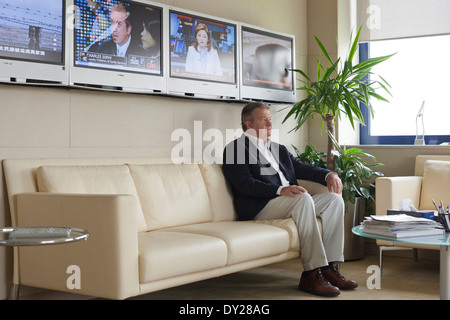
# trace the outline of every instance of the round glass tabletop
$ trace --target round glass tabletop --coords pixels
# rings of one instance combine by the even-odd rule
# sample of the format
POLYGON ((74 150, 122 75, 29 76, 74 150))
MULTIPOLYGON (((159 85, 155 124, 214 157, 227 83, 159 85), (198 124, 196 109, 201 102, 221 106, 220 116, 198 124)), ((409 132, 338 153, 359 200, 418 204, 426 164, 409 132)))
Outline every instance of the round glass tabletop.
POLYGON ((450 246, 450 233, 443 232, 443 234, 431 236, 419 236, 404 238, 398 238, 400 239, 395 238, 378 235, 366 233, 363 230, 361 225, 352 228, 352 232, 357 235, 368 238, 398 242, 418 244, 433 245, 446 246, 450 246))

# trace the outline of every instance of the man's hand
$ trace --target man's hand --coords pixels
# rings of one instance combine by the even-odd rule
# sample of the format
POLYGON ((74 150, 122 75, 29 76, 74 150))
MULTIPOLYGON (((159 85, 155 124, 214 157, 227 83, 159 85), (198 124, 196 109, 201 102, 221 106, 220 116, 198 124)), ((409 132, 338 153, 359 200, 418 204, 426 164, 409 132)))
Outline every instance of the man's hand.
POLYGON ((343 189, 343 185, 341 180, 337 174, 335 173, 330 173, 332 174, 328 174, 326 178, 327 186, 330 193, 334 193, 341 194, 343 189))
POLYGON ((280 191, 280 195, 284 195, 292 197, 294 197, 298 194, 307 193, 307 190, 304 188, 300 186, 294 185, 289 185, 291 186, 283 187, 280 191))

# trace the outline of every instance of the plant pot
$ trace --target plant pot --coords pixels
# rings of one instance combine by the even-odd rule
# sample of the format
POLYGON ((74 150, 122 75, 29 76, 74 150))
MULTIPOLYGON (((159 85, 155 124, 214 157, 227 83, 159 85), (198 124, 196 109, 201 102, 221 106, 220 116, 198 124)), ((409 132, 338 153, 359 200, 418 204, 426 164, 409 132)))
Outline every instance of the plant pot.
POLYGON ((354 260, 358 260, 364 258, 364 238, 357 236, 352 233, 352 227, 359 225, 364 220, 365 212, 365 198, 361 197, 357 197, 355 200, 355 205, 349 202, 347 211, 344 216, 344 257, 345 261, 354 260))

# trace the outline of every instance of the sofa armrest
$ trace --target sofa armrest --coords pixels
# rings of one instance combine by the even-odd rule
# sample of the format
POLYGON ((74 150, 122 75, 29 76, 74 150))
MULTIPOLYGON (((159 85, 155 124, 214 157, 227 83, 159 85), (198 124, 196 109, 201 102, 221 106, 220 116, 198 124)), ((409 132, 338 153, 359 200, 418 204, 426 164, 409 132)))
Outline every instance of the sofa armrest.
POLYGON ((43 288, 114 299, 121 299, 139 294, 138 240, 137 223, 137 199, 132 195, 61 194, 57 193, 26 193, 17 195, 17 214, 19 226, 62 226, 86 229, 89 233, 88 240, 71 243, 46 246, 20 247, 18 253, 20 280, 21 284, 43 288), (67 281, 71 274, 67 273, 67 268, 73 264, 79 267, 79 279, 80 289, 68 288, 67 281))
POLYGON ((399 201, 407 198, 411 199, 415 207, 419 207, 421 187, 423 178, 420 176, 406 176, 402 177, 380 177, 375 180, 376 188, 376 215, 386 215, 388 209, 398 209, 399 201))
POLYGON ((329 193, 327 186, 325 186, 319 183, 307 180, 299 180, 301 179, 297 180, 298 184, 308 190, 308 193, 312 194, 310 195, 325 193, 329 193))

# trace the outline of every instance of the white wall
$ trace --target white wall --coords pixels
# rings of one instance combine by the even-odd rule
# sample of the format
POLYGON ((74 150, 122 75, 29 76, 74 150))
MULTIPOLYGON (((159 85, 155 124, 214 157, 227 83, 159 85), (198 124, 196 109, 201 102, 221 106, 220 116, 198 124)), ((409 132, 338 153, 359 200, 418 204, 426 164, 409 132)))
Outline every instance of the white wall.
MULTIPOLYGON (((244 103, 231 103, 185 99, 148 95, 96 91, 76 89, 0 84, 0 160, 9 158, 56 157, 118 157, 122 156, 169 157, 176 142, 171 141, 171 133, 178 128, 186 128, 193 134, 194 121, 202 121, 203 131, 210 128, 217 128, 223 131, 240 127, 240 113, 244 103)), ((296 36, 296 55, 297 67, 305 69, 307 60, 307 0, 162 0, 161 3, 263 27, 296 36)), ((11 276, 11 250, 0 246, 0 299, 8 297, 7 285, 11 276)), ((296 133, 287 134, 293 124, 281 128, 280 141, 288 146, 293 144, 302 149, 306 143, 307 126, 296 133)), ((3 174, 2 173, 0 188, 0 226, 10 226, 10 221, 3 174)), ((284 112, 278 112, 283 106, 273 106, 272 114, 275 126, 280 126, 284 112)))

